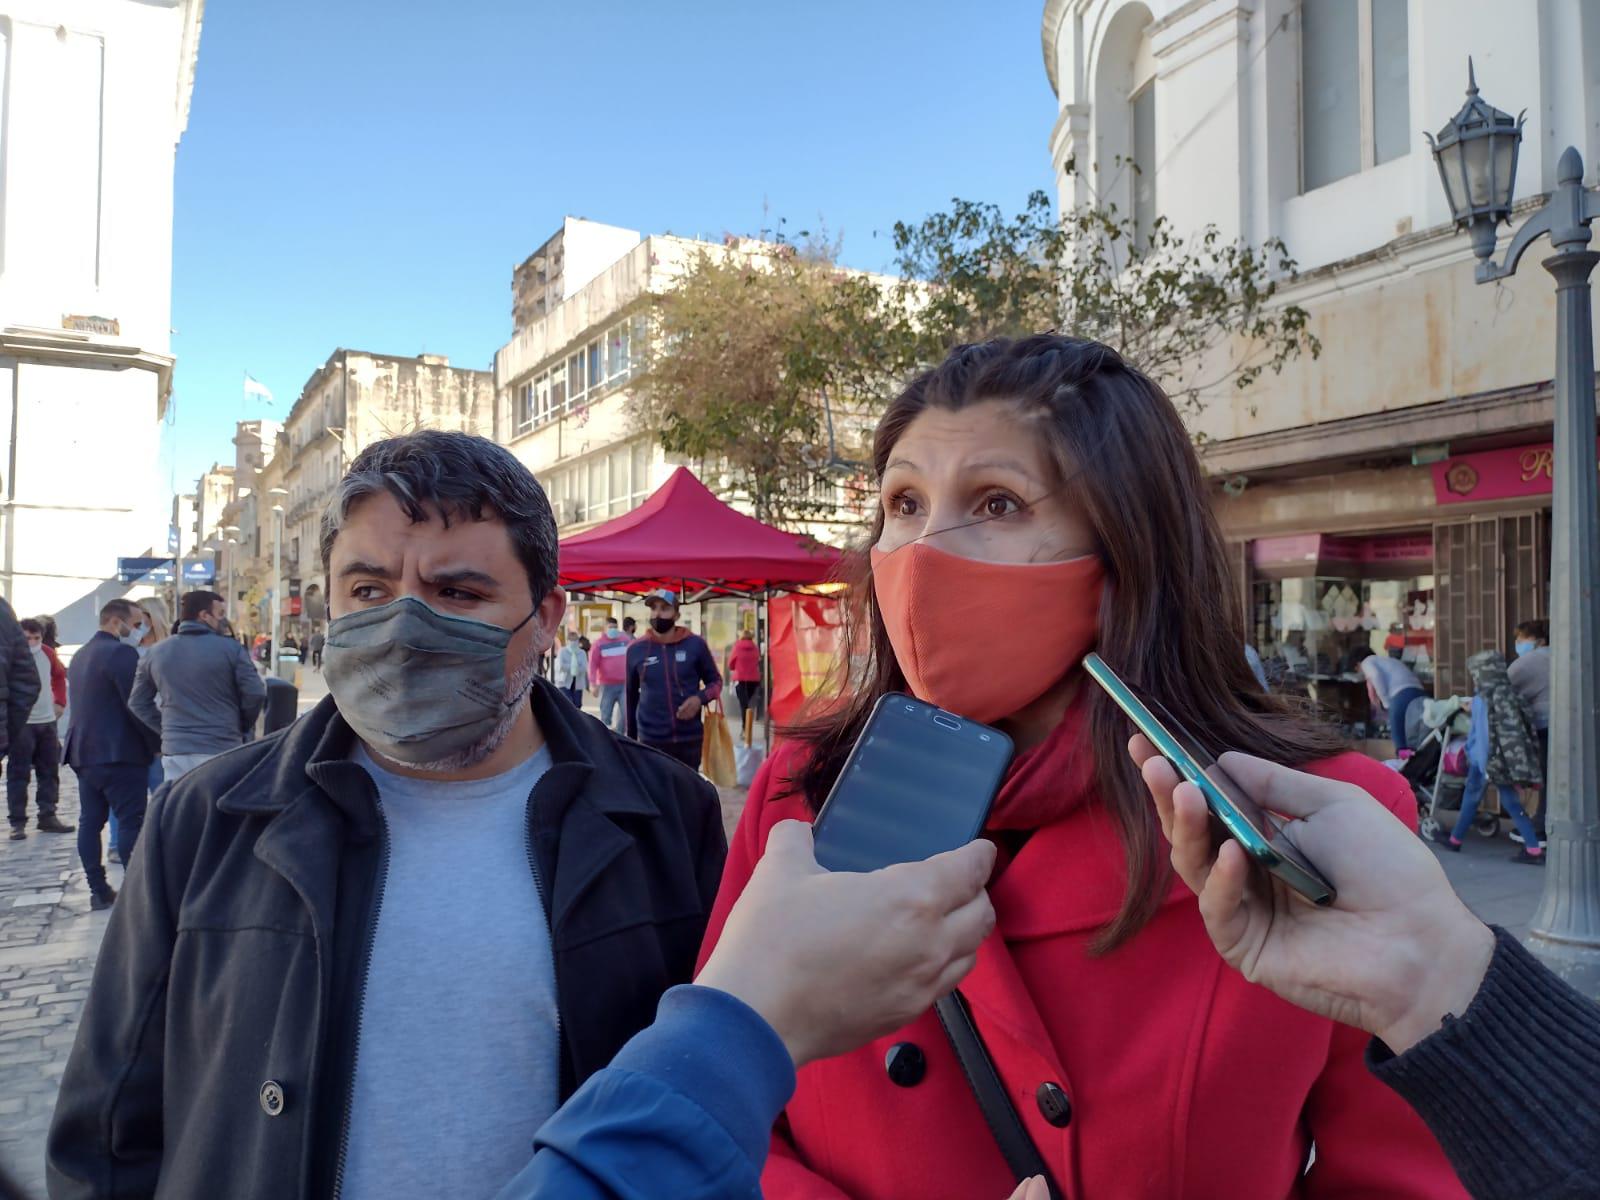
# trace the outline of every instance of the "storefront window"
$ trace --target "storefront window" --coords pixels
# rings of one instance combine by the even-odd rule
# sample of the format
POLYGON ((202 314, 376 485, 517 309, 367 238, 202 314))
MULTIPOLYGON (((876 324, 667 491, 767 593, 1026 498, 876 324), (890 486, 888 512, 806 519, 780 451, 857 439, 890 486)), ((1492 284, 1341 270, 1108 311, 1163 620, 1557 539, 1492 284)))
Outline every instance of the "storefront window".
POLYGON ((1362 538, 1315 535, 1257 541, 1252 548, 1255 579, 1251 596, 1250 633, 1274 691, 1307 694, 1352 738, 1368 737, 1370 714, 1359 662, 1366 652, 1398 655, 1414 670, 1424 687, 1432 688, 1435 656, 1435 601, 1430 540, 1428 534, 1388 534, 1362 538))

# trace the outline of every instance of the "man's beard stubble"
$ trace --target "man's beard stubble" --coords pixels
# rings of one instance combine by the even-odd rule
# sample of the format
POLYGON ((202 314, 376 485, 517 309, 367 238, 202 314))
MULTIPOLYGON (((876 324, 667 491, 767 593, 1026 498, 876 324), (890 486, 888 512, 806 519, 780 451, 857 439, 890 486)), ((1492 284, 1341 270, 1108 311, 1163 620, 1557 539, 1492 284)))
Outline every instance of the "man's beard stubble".
POLYGON ((484 761, 503 745, 523 711, 544 650, 533 640, 523 660, 508 679, 505 696, 506 710, 493 729, 477 742, 443 758, 420 763, 404 762, 389 757, 375 747, 368 747, 377 757, 405 769, 430 773, 446 773, 468 769, 484 761))

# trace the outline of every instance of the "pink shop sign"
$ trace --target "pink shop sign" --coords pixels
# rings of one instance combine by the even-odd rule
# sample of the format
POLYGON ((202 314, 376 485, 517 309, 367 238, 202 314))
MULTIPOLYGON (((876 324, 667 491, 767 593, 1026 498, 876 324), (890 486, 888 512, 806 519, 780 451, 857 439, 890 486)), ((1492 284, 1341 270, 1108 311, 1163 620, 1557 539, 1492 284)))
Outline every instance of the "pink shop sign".
POLYGON ((1252 561, 1255 568, 1281 570, 1298 567, 1329 569, 1335 566, 1350 567, 1358 564, 1367 567, 1432 560, 1432 538, 1430 532, 1391 535, 1343 536, 1304 534, 1257 539, 1252 544, 1252 561))
MULTIPOLYGON (((1528 496, 1549 495, 1552 489, 1553 446, 1546 444, 1508 448, 1455 456, 1435 464, 1431 467, 1437 503, 1442 505, 1518 498, 1528 496)), ((1600 441, 1597 441, 1597 455, 1600 455, 1600 441)))

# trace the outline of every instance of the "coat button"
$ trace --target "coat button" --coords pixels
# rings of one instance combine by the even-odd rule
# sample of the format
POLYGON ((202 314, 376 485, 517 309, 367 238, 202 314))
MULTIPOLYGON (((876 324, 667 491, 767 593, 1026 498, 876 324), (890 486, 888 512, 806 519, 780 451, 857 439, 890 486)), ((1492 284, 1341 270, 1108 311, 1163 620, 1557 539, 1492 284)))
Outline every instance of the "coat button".
POLYGON ((888 1078, 899 1087, 913 1087, 922 1081, 926 1072, 926 1059, 923 1051, 915 1043, 903 1042, 890 1047, 885 1060, 888 1078))
POLYGON ((282 1085, 276 1081, 268 1080, 261 1085, 259 1096, 260 1105, 265 1114, 272 1118, 280 1115, 283 1110, 285 1102, 285 1095, 282 1085))
POLYGON ((1053 1126, 1059 1128, 1067 1126, 1071 1122, 1072 1110, 1070 1100, 1060 1086, 1053 1082, 1045 1082, 1038 1087, 1036 1094, 1036 1100, 1040 1111, 1046 1121, 1053 1126))

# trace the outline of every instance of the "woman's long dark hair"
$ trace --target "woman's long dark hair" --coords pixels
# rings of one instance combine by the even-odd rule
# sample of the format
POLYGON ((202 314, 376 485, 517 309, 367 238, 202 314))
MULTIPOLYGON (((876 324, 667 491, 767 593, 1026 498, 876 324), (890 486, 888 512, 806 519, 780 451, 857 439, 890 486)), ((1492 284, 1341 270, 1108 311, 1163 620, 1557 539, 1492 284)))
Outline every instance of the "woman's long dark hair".
MULTIPOLYGON (((1126 679, 1163 700, 1214 753, 1236 748, 1284 764, 1299 765, 1344 749, 1332 730, 1308 718, 1302 706, 1263 694, 1244 656, 1244 621, 1234 579, 1197 458, 1175 408, 1157 385, 1105 345, 1056 334, 956 347, 941 365, 915 378, 888 407, 875 432, 872 463, 880 481, 896 443, 914 419, 928 408, 956 410, 988 400, 1008 401, 1047 438, 1065 494, 1082 507, 1107 574, 1099 614, 1098 652, 1126 679)), ((852 556, 843 643, 854 650, 855 670, 842 661, 843 696, 786 731, 811 751, 789 782, 815 811, 827 795, 877 700, 887 691, 908 690, 874 597, 865 547, 852 556)), ((1168 881, 1152 804, 1125 750, 1132 726, 1100 690, 1090 687, 1086 694, 1098 792, 1113 817, 1125 851, 1129 883, 1120 911, 1095 940, 1096 951, 1111 950, 1143 927, 1158 909, 1168 881)), ((876 544, 884 529, 880 505, 866 547, 876 544)))

